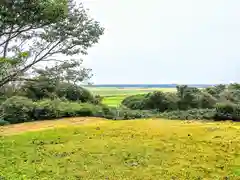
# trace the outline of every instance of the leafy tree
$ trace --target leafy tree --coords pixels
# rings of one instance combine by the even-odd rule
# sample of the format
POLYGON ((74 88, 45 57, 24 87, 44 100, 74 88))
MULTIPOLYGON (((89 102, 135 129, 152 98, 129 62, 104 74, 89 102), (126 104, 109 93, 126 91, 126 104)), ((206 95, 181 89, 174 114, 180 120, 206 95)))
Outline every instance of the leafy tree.
POLYGON ((221 102, 225 102, 228 101, 234 103, 240 104, 240 89, 236 89, 230 88, 220 93, 219 97, 219 101, 221 102))
POLYGON ((222 93, 225 89, 226 91, 226 85, 220 84, 212 87, 208 87, 204 90, 206 91, 213 96, 217 98, 219 98, 220 93, 222 93))
POLYGON ((27 97, 33 100, 39 100, 45 98, 52 98, 56 97, 55 94, 59 82, 54 80, 55 79, 51 79, 44 76, 40 76, 36 78, 31 80, 32 81, 26 81, 22 87, 20 89, 19 95, 22 95, 27 97))
POLYGON ((208 93, 203 91, 203 93, 202 91, 198 97, 199 97, 198 101, 199 99, 199 108, 206 109, 210 109, 214 108, 215 104, 216 106, 217 100, 215 97, 208 93))
POLYGON ((41 76, 46 77, 53 80, 53 79, 56 81, 69 83, 74 84, 79 84, 83 82, 87 82, 91 77, 92 76, 91 71, 91 69, 85 68, 82 65, 83 60, 77 60, 71 59, 73 60, 66 61, 56 65, 49 67, 48 66, 44 68, 38 69, 35 68, 34 70, 34 74, 37 76, 41 76))
POLYGON ((1 67, 0 74, 0 87, 12 81, 18 81, 26 78, 26 72, 28 72, 37 65, 45 62, 56 61, 54 62, 62 61, 67 62, 67 60, 63 60, 56 58, 57 55, 61 55, 61 57, 70 56, 81 54, 87 54, 87 49, 97 42, 103 33, 104 29, 100 26, 98 22, 89 17, 87 12, 81 4, 77 5, 73 0, 22 0, 11 1, 7 0, 3 0, 0 4, 0 63, 1 67))
POLYGON ((181 86, 177 86, 177 94, 180 99, 178 105, 180 110, 186 110, 192 108, 198 108, 199 106, 199 95, 201 91, 198 89, 193 87, 189 87, 186 85, 179 85, 181 86))
POLYGON ((29 99, 25 97, 13 96, 2 103, 0 111, 0 113, 2 116, 2 118, 10 123, 20 123, 30 121, 33 119, 33 111, 35 106, 33 102, 29 99))
POLYGON ((236 90, 240 90, 240 84, 236 83, 233 83, 229 85, 228 89, 236 90))
POLYGON ((94 98, 90 91, 77 85, 72 84, 68 83, 60 83, 58 87, 56 89, 56 94, 58 97, 62 97, 68 99, 66 100, 75 101, 87 102, 91 102, 95 99, 94 98))

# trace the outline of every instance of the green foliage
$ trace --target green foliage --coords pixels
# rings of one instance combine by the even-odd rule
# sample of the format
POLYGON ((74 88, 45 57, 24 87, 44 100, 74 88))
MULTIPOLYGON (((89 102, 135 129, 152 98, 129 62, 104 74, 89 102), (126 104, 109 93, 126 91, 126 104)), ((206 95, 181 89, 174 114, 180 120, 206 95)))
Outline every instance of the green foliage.
POLYGON ((40 100, 45 98, 49 98, 52 99, 57 97, 60 98, 65 98, 66 100, 73 101, 88 102, 92 102, 96 104, 99 103, 99 97, 96 97, 96 100, 95 98, 91 93, 91 92, 84 88, 70 83, 59 82, 53 79, 48 79, 50 78, 40 76, 40 77, 32 81, 27 81, 21 89, 22 95, 34 100, 40 100))
POLYGON ((182 86, 177 86, 177 95, 180 99, 178 103, 178 108, 181 110, 185 110, 193 108, 198 108, 199 106, 199 101, 198 99, 201 92, 199 89, 193 87, 189 87, 186 85, 180 85, 182 86))
POLYGON ((96 95, 92 98, 94 99, 90 101, 91 103, 96 104, 101 104, 103 100, 103 97, 99 95, 96 95))
POLYGON ((219 98, 220 97, 220 93, 222 93, 225 89, 226 91, 227 86, 226 88, 226 85, 221 84, 219 85, 214 86, 210 87, 208 87, 204 90, 216 98, 219 98))
MULTIPOLYGON (((64 61, 63 66, 71 60, 65 57, 82 54, 87 54, 87 50, 94 44, 98 43, 100 36, 103 35, 104 30, 97 21, 91 18, 81 3, 77 5, 74 0, 33 0, 15 1, 3 0, 0 4, 0 63, 2 68, 0 70, 0 87, 16 80, 21 81, 27 77, 26 72, 37 66, 40 63, 44 61, 52 61, 59 62, 59 59, 53 59, 53 56, 60 55, 66 59, 61 58, 61 61, 64 61)), ((82 74, 88 74, 89 70, 80 68, 80 69, 67 71, 68 80, 73 81, 84 80, 82 78, 82 74)), ((81 60, 75 58, 75 62, 81 62, 81 60)))
POLYGON ((0 119, 0 126, 3 126, 11 124, 9 122, 2 119, 0 119))
POLYGON ((222 92, 221 92, 219 96, 220 96, 219 99, 220 102, 224 102, 228 101, 233 103, 240 104, 240 89, 236 89, 230 88, 226 90, 222 92))
POLYGON ((16 123, 20 123, 30 121, 34 120, 33 119, 33 113, 35 106, 33 102, 29 99, 25 97, 15 96, 13 96, 2 103, 1 108, 1 110, 2 118, 12 124, 16 123))
POLYGON ((144 94, 136 94, 138 95, 133 95, 125 98, 122 102, 122 106, 123 105, 131 109, 139 109, 141 110, 145 108, 145 104, 144 104, 146 97, 146 95, 144 94))
POLYGON ((145 94, 141 94, 127 97, 122 101, 122 105, 134 110, 156 110, 160 112, 162 112, 166 110, 175 110, 177 109, 177 105, 178 97, 173 93, 164 93, 160 91, 157 91, 150 93, 143 95, 145 94))
POLYGON ((34 102, 24 97, 20 97, 14 96, 3 103, 1 107, 2 114, 2 118, 7 121, 13 124, 18 123, 32 121, 53 119, 67 117, 104 117, 108 119, 131 119, 152 117, 154 114, 149 111, 132 110, 125 108, 118 108, 110 107, 103 105, 99 105, 87 103, 82 103, 67 101, 68 100, 63 101, 59 99, 49 100, 51 99, 45 99, 40 101, 34 102))
POLYGON ((170 119, 177 120, 177 119, 182 120, 213 120, 214 117, 216 113, 215 109, 191 109, 189 110, 180 110, 168 112, 161 113, 158 117, 170 119))
POLYGON ((240 121, 240 106, 239 104, 235 104, 231 102, 227 102, 223 103, 218 103, 216 106, 216 113, 214 119, 217 120, 227 120, 240 121))
POLYGON ((95 102, 94 100, 94 96, 91 93, 91 92, 84 88, 73 84, 67 83, 61 83, 56 89, 56 95, 59 97, 63 97, 70 101, 74 101, 89 102, 93 102, 93 100, 96 104, 97 98, 95 102))
POLYGON ((21 95, 25 96, 33 100, 39 100, 45 98, 53 98, 58 84, 57 82, 53 80, 46 77, 39 77, 36 79, 34 79, 30 81, 28 81, 22 86, 20 91, 23 93, 21 95))
POLYGON ((176 110, 178 108, 177 105, 178 100, 177 95, 176 97, 174 93, 164 93, 160 91, 156 91, 152 93, 150 93, 148 94, 145 99, 144 104, 145 105, 144 109, 149 110, 156 110, 160 112, 168 111, 172 110, 176 110))
POLYGON ((92 104, 86 103, 81 103, 65 101, 57 100, 44 100, 36 103, 36 107, 34 111, 34 118, 37 120, 52 119, 56 118, 69 117, 79 117, 84 116, 103 117, 104 113, 102 108, 103 107, 92 104))
POLYGON ((112 107, 107 109, 109 109, 109 110, 105 115, 104 117, 108 119, 120 120, 124 120, 139 119, 146 118, 155 117, 156 113, 155 115, 152 111, 142 110, 133 110, 125 108, 118 108, 112 107))
POLYGON ((240 90, 240 84, 236 83, 233 83, 229 85, 228 88, 228 89, 239 90, 240 90))
POLYGON ((58 118, 62 116, 61 111, 61 109, 62 105, 60 100, 43 100, 36 103, 35 102, 36 106, 33 112, 34 116, 34 119, 39 120, 44 120, 58 118))
POLYGON ((203 91, 204 92, 201 92, 198 96, 199 100, 198 98, 199 104, 199 108, 206 109, 204 108, 209 109, 210 109, 214 108, 218 100, 215 97, 208 93, 203 91))

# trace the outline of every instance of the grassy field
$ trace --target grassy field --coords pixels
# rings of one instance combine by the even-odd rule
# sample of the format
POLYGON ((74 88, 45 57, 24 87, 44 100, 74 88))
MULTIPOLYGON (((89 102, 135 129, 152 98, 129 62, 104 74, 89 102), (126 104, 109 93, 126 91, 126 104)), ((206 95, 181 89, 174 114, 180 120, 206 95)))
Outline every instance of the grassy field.
POLYGON ((116 107, 117 106, 121 104, 122 100, 126 98, 128 95, 117 95, 113 96, 108 96, 104 97, 102 103, 107 105, 110 106, 116 107))
POLYGON ((152 92, 158 90, 166 92, 167 90, 167 92, 171 91, 175 91, 177 89, 173 88, 103 88, 100 87, 96 88, 87 88, 94 94, 95 94, 103 96, 108 96, 131 95, 147 93, 152 92))
POLYGON ((104 98, 102 103, 111 106, 116 106, 120 105, 122 100, 128 96, 133 95, 140 94, 144 94, 155 91, 171 92, 177 90, 174 88, 137 88, 139 89, 133 88, 103 88, 97 87, 99 88, 88 88, 93 94, 103 96, 104 98))
POLYGON ((84 118, 65 119, 65 120, 28 123, 9 126, 0 129, 1 138, 0 145, 0 177, 11 180, 20 179, 44 179, 49 180, 54 179, 89 179, 96 180, 100 179, 139 180, 150 180, 167 179, 185 180, 189 179, 193 180, 204 179, 214 180, 221 179, 238 180, 240 176, 240 124, 227 122, 225 123, 212 123, 160 120, 109 121, 101 119, 93 118, 88 119, 84 118), (21 133, 24 131, 36 130, 41 129, 43 131, 21 133))

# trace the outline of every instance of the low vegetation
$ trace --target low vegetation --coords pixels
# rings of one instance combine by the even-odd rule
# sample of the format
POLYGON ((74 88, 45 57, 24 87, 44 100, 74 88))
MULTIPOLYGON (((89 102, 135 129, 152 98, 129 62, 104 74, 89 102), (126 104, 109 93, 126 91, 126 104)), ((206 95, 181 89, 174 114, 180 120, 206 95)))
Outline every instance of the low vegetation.
POLYGON ((45 79, 41 78, 21 86, 18 92, 1 103, 0 109, 1 115, 1 121, 0 125, 4 125, 32 121, 69 117, 103 117, 116 120, 158 117, 172 119, 188 120, 192 119, 199 120, 227 120, 240 121, 240 105, 238 104, 240 97, 238 86, 235 84, 225 86, 220 85, 206 89, 199 89, 185 86, 177 87, 177 92, 167 92, 155 91, 151 93, 131 96, 108 97, 108 101, 100 96, 94 95, 86 89, 70 83, 57 82, 54 86, 45 79), (114 106, 114 102, 119 98, 122 99, 122 105, 114 106), (213 92, 219 91, 220 86, 222 90, 218 94, 213 92))
POLYGON ((126 106, 128 108, 136 110, 149 110, 159 112, 161 117, 164 117, 172 119, 202 119, 223 120, 227 120, 240 121, 240 84, 232 84, 228 85, 218 85, 204 89, 200 89, 183 85, 181 86, 177 86, 177 92, 165 92, 157 91, 150 93, 130 96, 126 98, 122 101, 122 105, 126 106))

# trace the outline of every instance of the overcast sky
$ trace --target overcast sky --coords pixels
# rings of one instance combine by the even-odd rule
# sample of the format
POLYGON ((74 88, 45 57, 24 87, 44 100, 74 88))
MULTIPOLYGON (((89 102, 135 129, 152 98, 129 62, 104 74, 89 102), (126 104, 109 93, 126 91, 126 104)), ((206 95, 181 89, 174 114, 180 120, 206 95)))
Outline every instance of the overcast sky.
POLYGON ((94 75, 92 81, 97 84, 108 83, 114 84, 119 83, 227 83, 231 81, 235 81, 240 82, 240 10, 240 0, 77 0, 83 2, 85 7, 89 8, 90 14, 93 18, 99 21, 106 30, 99 43, 89 50, 89 55, 84 58, 87 65, 93 69, 94 75))

